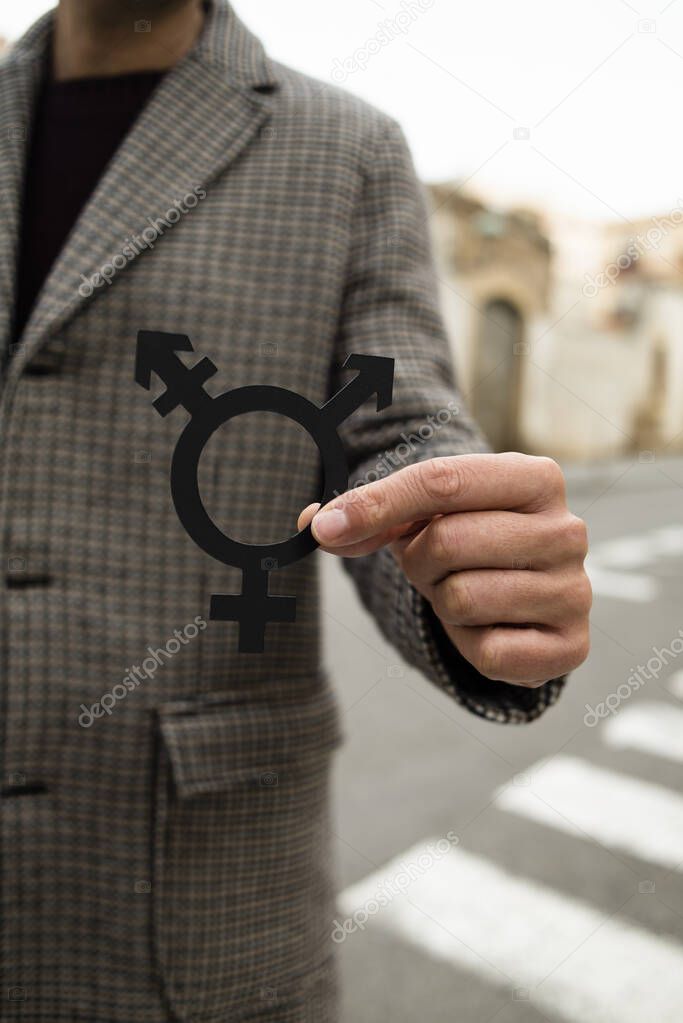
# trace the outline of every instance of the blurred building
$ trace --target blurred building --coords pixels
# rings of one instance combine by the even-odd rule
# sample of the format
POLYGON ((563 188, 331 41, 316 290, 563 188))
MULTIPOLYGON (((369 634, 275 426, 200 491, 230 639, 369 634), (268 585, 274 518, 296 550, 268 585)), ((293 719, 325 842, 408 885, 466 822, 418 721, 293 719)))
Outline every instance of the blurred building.
MULTIPOLYGON (((496 450, 522 449, 568 459, 599 459, 625 454, 683 450, 683 200, 668 213, 635 222, 587 223, 560 214, 521 209, 500 209, 476 198, 455 184, 428 185, 441 298, 462 388, 470 406, 496 450)), ((0 55, 10 43, 0 35, 0 55)))
POLYGON ((648 220, 605 225, 585 223, 560 215, 493 209, 450 185, 436 185, 429 188, 442 301, 466 398, 497 450, 520 448, 572 459, 594 459, 629 453, 683 449, 683 206, 648 220))
POLYGON ((460 377, 472 409, 495 448, 518 447, 524 444, 524 404, 527 387, 524 357, 529 338, 547 313, 550 288, 551 246, 534 217, 525 213, 494 210, 450 187, 436 185, 430 189, 433 205, 432 222, 438 261, 442 303, 455 347, 460 377))

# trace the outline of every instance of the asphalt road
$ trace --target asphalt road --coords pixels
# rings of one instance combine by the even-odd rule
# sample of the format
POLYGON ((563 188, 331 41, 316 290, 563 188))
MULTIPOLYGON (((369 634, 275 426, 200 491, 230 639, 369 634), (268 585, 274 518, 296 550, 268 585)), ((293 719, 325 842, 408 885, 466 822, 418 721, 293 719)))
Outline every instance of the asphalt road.
POLYGON ((617 463, 570 473, 570 506, 588 522, 594 554, 590 570, 595 590, 591 660, 574 674, 559 704, 531 726, 499 726, 472 717, 400 661, 358 603, 349 580, 335 559, 324 555, 327 662, 341 698, 346 739, 335 772, 335 840, 340 892, 337 936, 343 985, 344 1023, 490 1023, 569 1023, 678 1023, 683 1017, 683 641, 670 646, 683 627, 683 459, 617 463))

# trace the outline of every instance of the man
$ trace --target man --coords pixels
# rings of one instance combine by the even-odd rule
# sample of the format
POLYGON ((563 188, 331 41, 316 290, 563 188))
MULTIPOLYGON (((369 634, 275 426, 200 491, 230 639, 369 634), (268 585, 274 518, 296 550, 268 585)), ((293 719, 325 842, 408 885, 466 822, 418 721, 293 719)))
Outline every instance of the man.
POLYGON ((272 62, 223 0, 201 7, 197 0, 65 0, 17 43, 0 66, 1 338, 8 352, 1 389, 0 505, 5 583, 2 589, 2 1020, 126 1023, 261 1021, 320 1023, 336 1019, 326 781, 339 735, 336 711, 320 662, 316 558, 271 575, 271 591, 297 595, 297 622, 268 624, 263 654, 237 651, 237 624, 207 620, 210 594, 237 592, 241 573, 209 559, 184 535, 169 496, 169 463, 187 414, 180 409, 159 419, 133 377, 138 329, 182 333, 219 368, 212 394, 250 383, 286 386, 320 405, 350 377, 341 368, 350 353, 395 357, 394 403, 379 414, 369 401, 342 427, 356 486, 317 513, 319 458, 313 442, 272 415, 222 428, 207 446, 199 468, 203 501, 232 536, 250 542, 279 539, 309 522, 322 547, 343 556, 367 608, 403 657, 472 712, 498 722, 530 722, 558 698, 563 675, 586 657, 589 587, 582 569, 586 530, 566 509, 561 473, 552 460, 491 454, 457 398, 434 292, 422 200, 402 135, 394 122, 361 102, 272 62))

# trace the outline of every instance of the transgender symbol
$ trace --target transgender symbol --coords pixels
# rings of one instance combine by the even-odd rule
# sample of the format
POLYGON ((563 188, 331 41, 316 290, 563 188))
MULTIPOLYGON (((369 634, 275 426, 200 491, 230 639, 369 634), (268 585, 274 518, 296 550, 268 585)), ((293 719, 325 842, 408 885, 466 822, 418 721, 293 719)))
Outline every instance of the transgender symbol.
POLYGON ((216 430, 232 418, 252 411, 266 411, 280 414, 300 424, 316 442, 323 462, 324 488, 320 503, 324 504, 348 488, 348 465, 345 451, 337 430, 342 422, 375 393, 378 413, 392 403, 394 359, 355 354, 349 356, 343 367, 357 370, 357 376, 321 407, 288 389, 265 385, 245 386, 211 397, 202 386, 218 369, 206 356, 189 369, 175 352, 193 352, 193 347, 187 335, 141 330, 137 336, 135 381, 149 391, 153 371, 167 387, 152 403, 162 418, 181 405, 191 416, 177 443, 172 460, 170 482, 173 502, 182 526, 197 545, 216 560, 243 570, 241 594, 214 594, 210 601, 210 619, 239 622, 239 652, 263 652, 266 623, 296 621, 296 597, 268 594, 268 573, 300 560, 318 547, 309 526, 283 541, 267 544, 239 543, 221 532, 207 513, 199 494, 198 467, 203 449, 216 430))

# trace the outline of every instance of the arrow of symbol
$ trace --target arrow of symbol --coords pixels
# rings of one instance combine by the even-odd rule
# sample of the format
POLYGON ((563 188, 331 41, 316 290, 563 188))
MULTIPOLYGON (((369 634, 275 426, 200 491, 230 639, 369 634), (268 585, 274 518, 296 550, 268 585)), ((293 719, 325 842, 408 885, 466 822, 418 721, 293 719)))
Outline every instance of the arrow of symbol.
POLYGON ((358 370, 358 375, 341 388, 322 408, 322 413, 330 418, 333 423, 338 425, 361 406, 374 393, 377 397, 376 407, 378 412, 391 405, 394 373, 394 359, 385 357, 351 354, 345 362, 342 368, 358 370))

